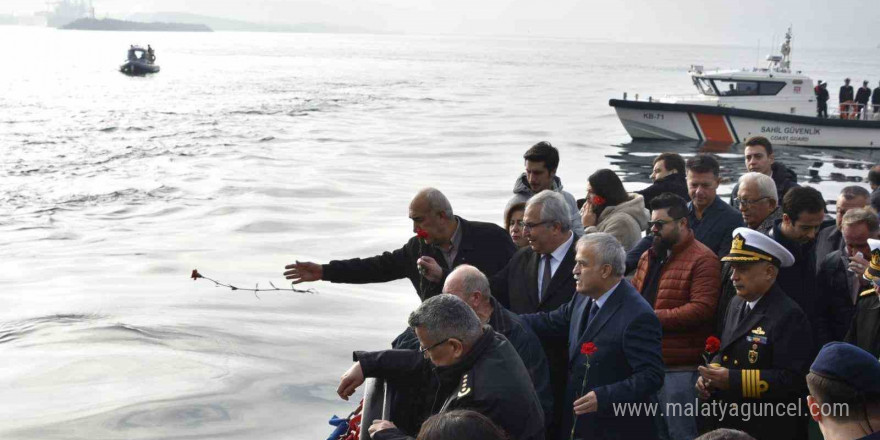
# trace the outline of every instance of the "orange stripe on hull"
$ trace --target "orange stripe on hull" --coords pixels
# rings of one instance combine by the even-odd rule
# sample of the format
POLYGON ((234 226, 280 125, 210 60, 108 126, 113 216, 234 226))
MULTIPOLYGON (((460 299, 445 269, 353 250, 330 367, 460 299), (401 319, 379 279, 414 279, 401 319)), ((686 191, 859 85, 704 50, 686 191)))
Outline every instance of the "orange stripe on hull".
POLYGON ((734 143, 734 139, 725 122, 723 115, 695 114, 696 119, 703 133, 706 142, 717 142, 734 143))

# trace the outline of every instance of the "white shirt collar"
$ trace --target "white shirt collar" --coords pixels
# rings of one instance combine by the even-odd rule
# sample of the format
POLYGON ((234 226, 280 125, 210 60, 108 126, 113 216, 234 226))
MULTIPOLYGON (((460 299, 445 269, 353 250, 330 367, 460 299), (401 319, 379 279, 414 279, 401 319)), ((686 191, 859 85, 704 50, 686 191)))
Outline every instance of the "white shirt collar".
POLYGON ((563 244, 558 247, 551 253, 552 259, 561 262, 564 258, 567 253, 570 246, 574 238, 574 233, 571 231, 569 231, 569 236, 567 240, 563 244))
POLYGON ((621 281, 617 281, 619 282, 617 283, 607 291, 601 295, 598 299, 595 300, 595 302, 600 309, 608 299, 611 295, 617 288, 619 285, 621 281))
POLYGON ((748 308, 748 310, 753 310, 756 305, 763 297, 762 295, 761 297, 755 300, 756 301, 747 302, 748 308))

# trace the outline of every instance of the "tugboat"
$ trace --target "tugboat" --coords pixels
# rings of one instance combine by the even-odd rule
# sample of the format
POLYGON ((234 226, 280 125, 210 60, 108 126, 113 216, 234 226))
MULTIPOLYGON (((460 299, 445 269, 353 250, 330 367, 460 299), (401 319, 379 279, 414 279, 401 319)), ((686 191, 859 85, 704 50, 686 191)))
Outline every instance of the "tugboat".
POLYGON ((139 46, 132 45, 128 51, 127 60, 124 64, 120 66, 120 72, 132 76, 141 76, 150 73, 157 73, 160 69, 159 65, 154 64, 156 58, 153 49, 148 45, 147 50, 139 46))
POLYGON ((634 139, 690 140, 732 144, 743 142, 750 136, 761 135, 780 145, 852 148, 880 148, 880 113, 875 113, 872 108, 859 109, 855 104, 842 105, 839 112, 828 112, 828 117, 818 118, 813 79, 799 71, 792 73, 790 56, 792 32, 789 28, 779 55, 767 56, 768 67, 748 70, 704 71, 702 66, 692 66, 689 74, 699 93, 695 96, 679 97, 650 98, 646 101, 626 100, 610 99, 609 105, 614 107, 623 126, 634 139))

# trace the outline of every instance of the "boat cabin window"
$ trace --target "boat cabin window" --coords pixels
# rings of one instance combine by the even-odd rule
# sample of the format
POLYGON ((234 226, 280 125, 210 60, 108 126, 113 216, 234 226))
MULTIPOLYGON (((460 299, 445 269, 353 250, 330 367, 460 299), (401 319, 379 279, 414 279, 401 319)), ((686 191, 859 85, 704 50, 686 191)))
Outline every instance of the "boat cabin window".
POLYGON ((715 90, 712 84, 710 79, 699 77, 694 77, 693 80, 696 87, 697 87, 701 94, 712 96, 716 96, 715 90))
POLYGON ((785 82, 755 81, 721 80, 717 78, 714 82, 721 96, 770 96, 778 94, 781 89, 785 86, 785 82))

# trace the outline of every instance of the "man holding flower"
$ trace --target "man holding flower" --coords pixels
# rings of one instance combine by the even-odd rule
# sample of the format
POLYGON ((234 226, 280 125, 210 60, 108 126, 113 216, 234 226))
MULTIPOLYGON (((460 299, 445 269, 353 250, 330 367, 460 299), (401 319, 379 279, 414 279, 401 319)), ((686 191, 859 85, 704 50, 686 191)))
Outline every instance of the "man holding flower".
POLYGON ((731 412, 711 415, 709 422, 716 428, 729 428, 742 430, 759 440, 806 439, 806 420, 789 412, 769 413, 761 410, 767 402, 774 408, 796 406, 806 391, 805 377, 813 354, 812 332, 807 317, 794 301, 776 283, 779 267, 788 267, 794 264, 794 257, 783 246, 764 234, 747 228, 734 229, 730 253, 721 260, 731 262, 732 271, 731 278, 737 294, 732 298, 726 313, 720 348, 708 366, 698 368, 700 375, 696 383, 697 394, 703 399, 715 398, 722 403, 721 408, 729 408, 731 412))
POLYGON ((476 267, 488 276, 492 276, 505 266, 516 250, 507 231, 495 224, 466 220, 453 214, 450 202, 442 192, 432 187, 420 190, 409 205, 409 217, 413 223, 413 232, 420 234, 411 238, 399 249, 368 258, 356 258, 344 260, 334 260, 327 264, 298 261, 285 267, 284 276, 295 284, 321 280, 339 283, 362 284, 384 282, 407 278, 411 281, 419 296, 423 300, 439 294, 446 276, 458 265, 466 263, 476 267))
POLYGON ((658 437, 652 416, 614 410, 627 403, 650 404, 662 385, 664 373, 661 351, 661 325, 650 306, 624 277, 625 253, 620 243, 609 233, 593 233, 578 239, 573 274, 576 281, 577 295, 554 311, 521 315, 544 343, 568 338, 568 378, 564 405, 566 409, 559 438, 620 439, 649 439, 658 437))

